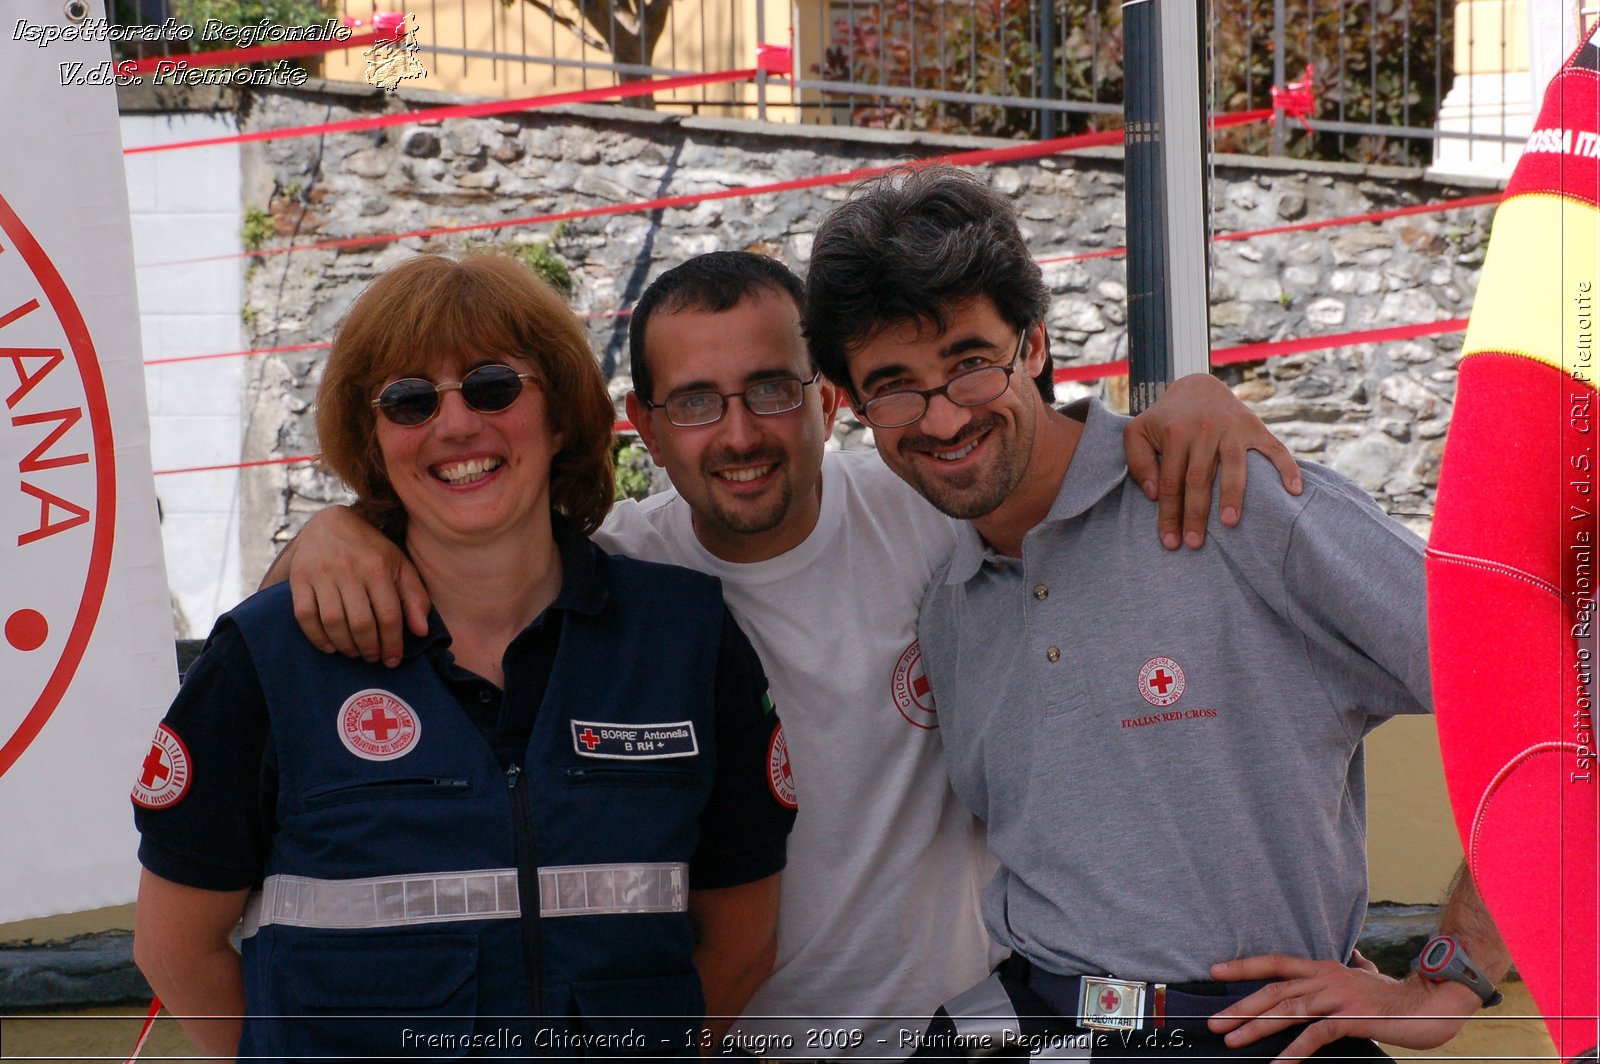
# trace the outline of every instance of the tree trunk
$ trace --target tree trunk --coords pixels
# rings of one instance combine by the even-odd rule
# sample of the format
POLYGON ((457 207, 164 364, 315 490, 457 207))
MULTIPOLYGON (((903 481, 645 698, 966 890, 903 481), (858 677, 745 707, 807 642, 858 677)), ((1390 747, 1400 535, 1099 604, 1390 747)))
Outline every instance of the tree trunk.
MULTIPOLYGON (((655 48, 666 26, 671 0, 568 0, 578 6, 580 15, 594 33, 599 36, 617 64, 649 65, 655 48)), ((654 97, 636 97, 626 102, 633 106, 645 109, 654 109, 654 97)), ((647 75, 635 73, 619 73, 619 79, 624 82, 647 80, 647 75)))

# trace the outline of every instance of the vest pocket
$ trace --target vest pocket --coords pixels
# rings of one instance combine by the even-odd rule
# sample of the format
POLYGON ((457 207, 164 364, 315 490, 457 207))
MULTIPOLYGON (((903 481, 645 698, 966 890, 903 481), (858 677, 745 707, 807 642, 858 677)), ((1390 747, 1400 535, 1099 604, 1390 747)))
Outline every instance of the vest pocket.
POLYGON ((310 809, 350 802, 412 797, 442 798, 467 797, 472 793, 472 781, 465 778, 423 777, 418 776, 379 780, 348 781, 314 788, 301 795, 298 804, 304 808, 310 809))
POLYGON ((291 1060, 334 1057, 359 1059, 421 1057, 455 1059, 468 1056, 478 1009, 478 936, 470 934, 429 933, 425 934, 326 934, 296 942, 276 951, 269 979, 275 986, 271 998, 282 1003, 285 1016, 275 1021, 283 1056, 291 1060))
POLYGON ((585 1057, 644 1056, 694 1056, 698 1054, 699 1028, 705 1007, 698 975, 691 970, 678 974, 580 982, 571 986, 579 1023, 586 1035, 583 1053, 585 1057))
POLYGON ((596 765, 565 769, 565 780, 571 785, 628 786, 693 786, 700 777, 700 773, 691 768, 671 768, 651 766, 628 767, 596 765))

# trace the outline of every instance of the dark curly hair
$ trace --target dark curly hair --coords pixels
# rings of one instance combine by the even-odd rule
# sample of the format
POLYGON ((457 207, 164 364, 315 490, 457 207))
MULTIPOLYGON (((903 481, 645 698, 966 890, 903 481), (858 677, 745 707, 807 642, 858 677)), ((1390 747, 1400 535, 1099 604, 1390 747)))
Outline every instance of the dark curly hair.
POLYGON ((1005 322, 1020 331, 1045 319, 1050 293, 1023 239, 1011 204, 977 177, 953 167, 937 165, 920 168, 902 167, 860 188, 821 223, 815 235, 803 307, 803 327, 814 358, 825 377, 850 390, 847 352, 889 326, 914 320, 944 330, 947 310, 975 297, 988 296, 1005 322))

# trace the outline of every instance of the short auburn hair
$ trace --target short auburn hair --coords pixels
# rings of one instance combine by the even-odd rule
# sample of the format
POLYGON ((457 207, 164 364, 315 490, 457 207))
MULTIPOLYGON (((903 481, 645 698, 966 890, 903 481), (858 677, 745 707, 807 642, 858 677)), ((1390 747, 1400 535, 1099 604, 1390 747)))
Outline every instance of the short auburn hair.
POLYGON ((383 381, 398 377, 431 375, 446 359, 508 354, 532 362, 546 396, 546 412, 564 444, 552 462, 550 491, 552 509, 588 534, 597 528, 612 504, 614 493, 611 450, 615 410, 583 325, 556 291, 524 265, 504 255, 477 253, 455 260, 436 255, 418 256, 382 274, 355 300, 337 330, 317 394, 316 424, 323 463, 358 496, 358 509, 394 539, 404 536, 405 514, 386 474, 375 431, 376 410, 370 405, 383 381))

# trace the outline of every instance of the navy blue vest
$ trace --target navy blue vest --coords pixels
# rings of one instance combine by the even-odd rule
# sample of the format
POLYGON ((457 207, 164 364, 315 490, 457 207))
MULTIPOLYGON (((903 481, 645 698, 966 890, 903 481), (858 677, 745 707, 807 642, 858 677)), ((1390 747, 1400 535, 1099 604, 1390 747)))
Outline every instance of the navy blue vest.
POLYGON ((277 822, 266 869, 270 918, 243 945, 248 1018, 239 1054, 286 1059, 308 1056, 516 1055, 520 1056, 693 1055, 704 1002, 691 959, 693 932, 681 902, 716 764, 714 693, 723 608, 719 582, 688 570, 601 556, 597 575, 610 594, 598 614, 569 611, 521 773, 503 771, 484 737, 421 654, 393 670, 318 652, 299 633, 286 584, 259 593, 231 613, 252 655, 267 702, 278 769, 277 822), (322 881, 375 880, 368 888, 322 881))

